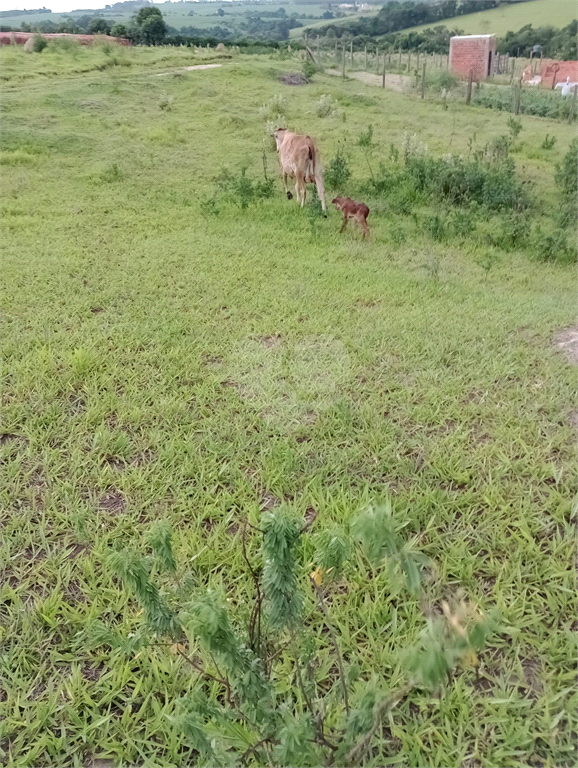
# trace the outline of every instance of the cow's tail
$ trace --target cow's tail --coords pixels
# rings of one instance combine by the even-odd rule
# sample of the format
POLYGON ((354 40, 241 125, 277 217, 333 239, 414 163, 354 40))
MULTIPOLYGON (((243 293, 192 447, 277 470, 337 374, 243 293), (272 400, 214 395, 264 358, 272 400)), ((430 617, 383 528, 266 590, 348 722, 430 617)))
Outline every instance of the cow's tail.
POLYGON ((311 174, 311 178, 314 179, 316 185, 318 196, 321 202, 323 213, 327 216, 326 211, 325 194, 323 176, 323 170, 317 157, 314 145, 311 143, 309 146, 309 154, 311 174))

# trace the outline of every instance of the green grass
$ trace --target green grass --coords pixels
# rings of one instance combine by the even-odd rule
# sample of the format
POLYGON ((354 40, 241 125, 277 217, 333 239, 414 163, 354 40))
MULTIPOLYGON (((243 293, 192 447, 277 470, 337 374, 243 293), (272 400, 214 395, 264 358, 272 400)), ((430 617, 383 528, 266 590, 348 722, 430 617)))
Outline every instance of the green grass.
MULTIPOLYGON (((195 757, 168 719, 176 698, 191 687, 190 671, 166 648, 149 649, 134 659, 89 645, 86 629, 96 619, 126 634, 139 624, 136 606, 103 566, 112 545, 143 547, 149 523, 164 517, 174 526, 176 554, 200 583, 224 588, 242 616, 251 587, 238 536, 239 521, 285 499, 299 511, 318 510, 317 529, 347 520, 368 501, 392 494, 396 514, 436 566, 428 592, 434 605, 460 588, 484 610, 499 609, 502 628, 481 660, 480 677, 465 669, 439 698, 420 691, 395 709, 366 765, 568 767, 576 764, 575 609, 575 370, 555 346, 555 337, 575 316, 575 270, 468 242, 436 243, 410 217, 391 210, 387 198, 367 197, 373 239, 365 244, 354 231, 339 235, 340 216, 331 210, 327 221, 285 199, 261 106, 281 92, 289 125, 317 137, 326 164, 345 140, 356 192, 369 173, 356 137, 372 123, 376 162, 409 131, 428 143, 431 153, 462 152, 506 132, 508 116, 454 103, 443 105, 318 74, 307 88, 283 87, 276 76, 299 68, 299 61, 240 57, 215 70, 154 75, 199 61, 191 51, 131 50, 131 65, 98 69, 104 53, 83 50, 85 73, 61 55, 2 51, 3 197, 2 565, 3 766, 86 765, 96 756, 118 765, 190 766, 195 757), (203 207, 221 167, 262 179, 262 148, 277 186, 274 196, 244 210, 220 201, 216 216, 203 207), (314 105, 327 93, 341 106, 332 117, 319 118, 314 105), (489 256, 498 259, 487 275, 481 264, 489 256)), ((348 586, 332 595, 332 609, 349 628, 341 647, 360 651, 364 676, 376 672, 385 690, 400 683, 399 654, 416 640, 424 622, 418 606, 394 593, 385 572, 372 578, 363 565, 343 575, 348 586)), ((516 162, 521 175, 536 182, 537 216, 546 219, 559 203, 552 176, 575 130, 552 120, 523 116, 516 162), (551 150, 539 150, 546 133, 558 139, 551 150)), ((331 659, 326 648, 318 661, 331 683, 331 659)))
POLYGON ((434 27, 441 24, 450 28, 459 28, 466 34, 495 34, 501 36, 505 35, 508 31, 516 31, 530 23, 534 28, 546 26, 558 28, 563 28, 577 18, 577 10, 575 0, 528 0, 530 1, 503 5, 497 8, 444 20, 439 22, 409 28, 403 31, 420 30, 434 27))

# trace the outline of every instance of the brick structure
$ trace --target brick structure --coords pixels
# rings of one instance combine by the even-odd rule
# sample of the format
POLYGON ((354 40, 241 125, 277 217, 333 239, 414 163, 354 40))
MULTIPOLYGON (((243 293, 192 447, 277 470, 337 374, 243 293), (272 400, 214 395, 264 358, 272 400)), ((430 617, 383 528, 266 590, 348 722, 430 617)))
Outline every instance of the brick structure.
POLYGON ((479 81, 484 79, 492 73, 494 60, 496 53, 496 35, 488 34, 486 35, 455 36, 450 39, 449 68, 452 73, 463 79, 467 79, 471 71, 474 80, 479 81))
POLYGON ((542 59, 541 62, 536 61, 525 69, 523 73, 524 82, 538 85, 543 88, 552 89, 554 78, 555 75, 555 83, 564 83, 568 78, 573 82, 578 82, 578 61, 559 61, 551 59, 542 59))

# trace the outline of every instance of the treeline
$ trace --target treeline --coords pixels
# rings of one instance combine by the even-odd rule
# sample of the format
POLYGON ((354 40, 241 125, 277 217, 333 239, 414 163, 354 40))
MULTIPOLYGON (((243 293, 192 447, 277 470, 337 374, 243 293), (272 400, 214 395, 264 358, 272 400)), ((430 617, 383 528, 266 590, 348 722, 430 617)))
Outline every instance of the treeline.
MULTIPOLYGON (((544 57, 565 60, 574 60, 578 59, 577 44, 578 22, 574 21, 562 29, 547 27, 533 29, 531 24, 525 26, 517 32, 508 32, 503 38, 497 37, 497 52, 502 55, 507 54, 513 57, 528 56, 535 45, 541 45, 544 57)), ((402 32, 385 36, 379 41, 381 45, 390 45, 394 50, 411 51, 420 51, 439 54, 447 54, 449 50, 449 41, 452 36, 464 34, 464 31, 458 28, 451 29, 442 25, 418 31, 402 32)), ((354 39, 354 48, 358 49, 373 41, 369 37, 361 36, 354 39)))
POLYGON ((526 25, 517 32, 507 32, 505 36, 499 39, 497 48, 499 53, 514 56, 525 56, 536 45, 541 45, 543 54, 546 58, 557 58, 563 60, 576 60, 578 56, 577 45, 578 21, 574 20, 567 26, 561 29, 550 27, 541 27, 534 29, 531 24, 526 25))
POLYGON ((328 30, 333 30, 335 36, 340 37, 344 34, 351 36, 381 36, 386 35, 419 25, 426 24, 498 7, 500 4, 499 0, 443 0, 439 3, 429 4, 422 2, 415 3, 408 0, 401 2, 394 0, 383 6, 376 16, 357 19, 338 25, 328 25, 319 30, 320 35, 327 34, 328 30))

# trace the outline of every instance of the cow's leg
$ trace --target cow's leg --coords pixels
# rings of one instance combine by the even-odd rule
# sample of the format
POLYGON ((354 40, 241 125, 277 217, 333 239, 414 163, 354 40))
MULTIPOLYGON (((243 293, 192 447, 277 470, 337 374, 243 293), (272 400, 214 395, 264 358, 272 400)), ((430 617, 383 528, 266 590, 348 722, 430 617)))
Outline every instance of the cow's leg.
POLYGON ((291 192, 289 191, 288 186, 288 176, 285 172, 283 175, 284 180, 284 184, 287 197, 288 200, 291 200, 293 196, 291 192))
POLYGON ((345 229, 347 224, 348 218, 346 213, 344 213, 343 222, 341 227, 339 231, 341 234, 345 229))
POLYGON ((296 185, 297 201, 300 202, 302 208, 304 206, 306 193, 305 179, 303 174, 296 174, 296 185))
POLYGON ((364 238, 370 236, 370 231, 366 221, 366 217, 361 217, 358 219, 359 225, 360 225, 362 229, 364 234, 364 238))

